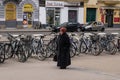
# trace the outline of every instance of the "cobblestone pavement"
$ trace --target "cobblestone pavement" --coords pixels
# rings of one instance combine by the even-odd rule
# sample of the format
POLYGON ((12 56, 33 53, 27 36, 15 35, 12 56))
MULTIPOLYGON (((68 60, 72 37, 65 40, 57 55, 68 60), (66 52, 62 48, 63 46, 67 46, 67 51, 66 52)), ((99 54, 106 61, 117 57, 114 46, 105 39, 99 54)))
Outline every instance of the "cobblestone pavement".
POLYGON ((77 56, 72 59, 72 65, 70 66, 65 70, 61 70, 57 67, 56 66, 56 62, 53 62, 52 59, 48 59, 44 61, 40 61, 35 58, 30 58, 27 62, 23 63, 20 63, 13 59, 6 60, 4 64, 0 64, 0 80, 120 80, 120 63, 119 65, 120 59, 120 54, 118 53, 115 55, 102 54, 99 56, 83 55, 77 56))

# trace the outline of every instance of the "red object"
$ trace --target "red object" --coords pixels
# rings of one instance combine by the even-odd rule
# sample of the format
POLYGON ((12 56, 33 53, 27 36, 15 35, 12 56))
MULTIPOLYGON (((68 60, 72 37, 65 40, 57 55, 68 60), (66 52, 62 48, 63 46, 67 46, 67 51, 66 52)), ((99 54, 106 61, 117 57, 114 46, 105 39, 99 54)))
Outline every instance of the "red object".
POLYGON ((104 9, 100 8, 100 12, 102 15, 103 11, 103 10, 104 9))
POLYGON ((24 19, 23 24, 26 25, 27 23, 26 19, 25 21, 24 19))
POLYGON ((114 20, 114 22, 120 22, 120 18, 119 17, 115 17, 114 20))
POLYGON ((60 30, 60 31, 64 33, 68 30, 64 27, 61 27, 60 30))
POLYGON ((105 23, 104 22, 104 15, 102 13, 101 18, 101 22, 105 23))

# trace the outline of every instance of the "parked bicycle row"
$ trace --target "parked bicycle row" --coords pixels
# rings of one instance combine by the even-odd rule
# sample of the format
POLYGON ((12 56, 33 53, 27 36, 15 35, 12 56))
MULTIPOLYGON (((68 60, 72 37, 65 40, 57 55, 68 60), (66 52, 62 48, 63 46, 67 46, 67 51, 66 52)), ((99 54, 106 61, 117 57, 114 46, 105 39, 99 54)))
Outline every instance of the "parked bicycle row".
POLYGON ((105 33, 90 33, 86 35, 86 33, 82 33, 79 35, 79 39, 78 37, 74 37, 76 36, 75 34, 71 34, 72 45, 72 49, 74 49, 71 51, 77 51, 75 52, 74 52, 73 56, 78 55, 82 53, 89 54, 93 54, 91 55, 97 56, 104 52, 105 53, 109 54, 114 55, 118 52, 116 51, 119 51, 120 47, 119 43, 118 45, 119 41, 118 43, 119 39, 119 34, 117 33, 113 33, 109 34, 105 33), (75 40, 77 41, 74 41, 75 40))
MULTIPOLYGON (((13 35, 9 33, 7 33, 8 42, 1 42, 0 45, 0 63, 2 63, 7 59, 14 58, 14 57, 18 59, 19 62, 23 62, 27 61, 30 57, 34 55, 38 57, 38 59, 42 61, 46 59, 54 56, 56 52, 56 43, 58 35, 59 34, 49 34, 53 36, 54 37, 50 39, 47 44, 45 43, 44 38, 48 36, 47 35, 39 34, 27 35, 23 34, 17 35, 13 35)), ((71 43, 71 47, 70 50, 71 57, 73 57, 82 53, 88 54, 92 54, 96 56, 101 54, 103 52, 113 55, 118 51, 120 46, 118 44, 116 41, 117 41, 117 38, 116 38, 118 34, 114 33, 115 34, 98 33, 92 33, 88 34, 84 33, 80 33, 79 35, 71 33, 72 34, 69 34, 70 39, 71 43)))

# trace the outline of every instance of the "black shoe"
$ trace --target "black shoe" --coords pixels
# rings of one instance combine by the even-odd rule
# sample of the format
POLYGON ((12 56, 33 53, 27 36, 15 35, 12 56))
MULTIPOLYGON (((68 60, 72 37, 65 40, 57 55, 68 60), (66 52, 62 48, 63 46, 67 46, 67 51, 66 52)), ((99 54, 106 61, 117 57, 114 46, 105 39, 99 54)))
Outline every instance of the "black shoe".
POLYGON ((66 69, 66 67, 60 67, 60 69, 66 69))

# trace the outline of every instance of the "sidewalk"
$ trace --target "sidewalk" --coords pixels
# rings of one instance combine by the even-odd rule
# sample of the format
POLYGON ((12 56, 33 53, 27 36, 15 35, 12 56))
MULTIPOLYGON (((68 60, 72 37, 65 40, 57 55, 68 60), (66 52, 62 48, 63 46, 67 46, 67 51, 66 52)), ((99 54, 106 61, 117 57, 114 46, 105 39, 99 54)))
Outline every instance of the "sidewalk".
POLYGON ((107 28, 104 30, 120 30, 120 28, 107 28))
POLYGON ((11 28, 8 28, 4 29, 0 29, 0 32, 49 32, 51 30, 47 29, 30 29, 26 28, 22 29, 11 28))
MULTIPOLYGON (((9 32, 50 32, 52 30, 48 29, 27 29, 29 28, 21 29, 11 28, 7 28, 5 29, 0 29, 0 33, 9 32)), ((120 31, 120 28, 105 28, 105 30, 110 30, 110 31, 112 30, 115 31, 113 30, 117 31, 116 30, 119 31, 120 31)))
POLYGON ((72 58, 72 64, 65 70, 60 70, 56 65, 57 63, 52 61, 52 59, 47 59, 44 61, 40 61, 36 58, 32 58, 28 59, 28 61, 24 63, 20 63, 13 59, 6 60, 4 64, 1 64, 0 69, 1 73, 0 74, 0 80, 120 80, 120 66, 119 62, 120 60, 120 56, 119 54, 113 55, 102 54, 99 56, 81 55, 80 56, 80 57, 75 56, 77 57, 72 58))

